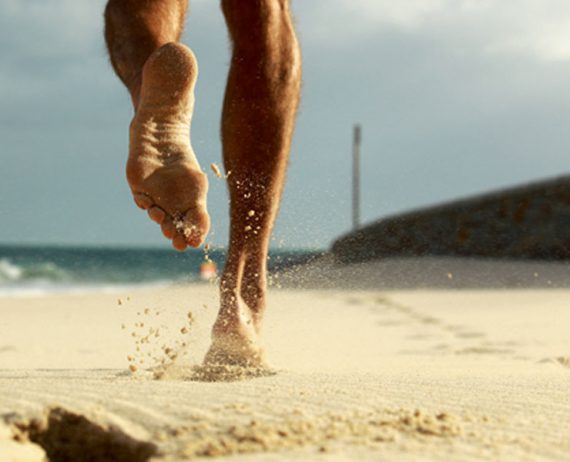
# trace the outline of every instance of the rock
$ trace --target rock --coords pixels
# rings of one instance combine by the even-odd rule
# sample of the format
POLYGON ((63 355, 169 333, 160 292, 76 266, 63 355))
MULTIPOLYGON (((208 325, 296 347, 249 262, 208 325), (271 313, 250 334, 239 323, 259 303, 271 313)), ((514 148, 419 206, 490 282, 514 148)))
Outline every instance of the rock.
POLYGON ((340 238, 333 244, 332 251, 337 262, 352 263, 388 257, 419 256, 460 256, 529 259, 562 260, 570 258, 570 175, 525 186, 502 190, 382 219, 340 238))

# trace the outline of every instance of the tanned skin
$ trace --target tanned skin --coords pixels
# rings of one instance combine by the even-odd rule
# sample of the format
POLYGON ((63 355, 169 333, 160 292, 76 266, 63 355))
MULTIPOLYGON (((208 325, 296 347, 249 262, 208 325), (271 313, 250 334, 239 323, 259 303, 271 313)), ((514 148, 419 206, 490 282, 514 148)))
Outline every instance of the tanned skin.
MULTIPOLYGON (((222 115, 223 156, 230 194, 230 235, 227 261, 220 283, 220 310, 212 331, 212 345, 205 358, 206 363, 264 366, 263 350, 259 340, 266 303, 267 281, 267 258, 270 238, 282 193, 300 92, 301 74, 300 52, 289 10, 289 0, 221 0, 222 7, 232 44, 232 56, 222 115)), ((187 0, 110 0, 105 11, 105 35, 113 68, 130 92, 135 114, 131 124, 127 177, 136 204, 147 211, 150 218, 161 226, 163 233, 177 250, 202 245, 209 228, 209 217, 206 210, 207 180, 190 145, 190 125, 194 102, 194 87, 198 72, 196 60, 191 50, 179 42, 187 9, 187 0)))

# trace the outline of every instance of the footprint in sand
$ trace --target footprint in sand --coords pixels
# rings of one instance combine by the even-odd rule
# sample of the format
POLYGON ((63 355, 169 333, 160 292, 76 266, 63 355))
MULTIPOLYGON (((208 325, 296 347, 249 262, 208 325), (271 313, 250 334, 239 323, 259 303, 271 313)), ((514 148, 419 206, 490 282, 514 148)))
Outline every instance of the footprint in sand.
POLYGON ((481 355, 489 354, 493 355, 494 354, 506 354, 513 353, 513 350, 508 349, 498 348, 487 346, 477 346, 471 347, 461 349, 455 351, 455 354, 461 355, 478 354, 483 354, 481 355))
POLYGON ((539 361, 540 364, 556 364, 562 366, 562 367, 570 369, 570 356, 558 356, 560 357, 550 358, 546 358, 544 359, 539 361))
POLYGON ((407 325, 408 323, 404 321, 392 320, 386 320, 384 321, 379 321, 378 320, 377 325, 384 327, 395 327, 407 325))
POLYGON ((445 343, 440 343, 429 347, 429 349, 430 351, 435 352, 448 352, 452 350, 452 347, 449 345, 445 343))
POLYGON ((413 334, 407 337, 408 339, 415 340, 427 340, 439 337, 435 335, 434 334, 421 332, 422 333, 413 334))
POLYGON ((417 316, 417 318, 421 323, 426 324, 440 324, 440 322, 437 318, 429 316, 423 316, 419 315, 421 316, 417 316))
POLYGON ((442 326, 443 329, 450 332, 454 333, 458 333, 459 332, 464 331, 465 327, 461 325, 445 325, 447 326, 442 326))
POLYGON ((464 332, 456 332, 455 335, 457 338, 466 339, 482 338, 485 337, 485 334, 478 332, 473 331, 473 332, 466 331, 464 332))

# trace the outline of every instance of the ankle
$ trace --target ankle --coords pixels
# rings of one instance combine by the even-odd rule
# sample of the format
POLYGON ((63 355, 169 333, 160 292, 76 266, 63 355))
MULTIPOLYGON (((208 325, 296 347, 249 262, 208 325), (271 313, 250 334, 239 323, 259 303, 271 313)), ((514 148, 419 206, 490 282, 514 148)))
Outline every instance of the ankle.
POLYGON ((142 82, 142 68, 140 71, 135 73, 132 77, 129 82, 125 83, 129 92, 133 106, 134 112, 136 113, 139 105, 142 82))
POLYGON ((266 284, 264 280, 257 279, 252 281, 244 282, 241 289, 241 296, 244 302, 250 310, 253 317, 260 317, 265 309, 266 301, 266 284))

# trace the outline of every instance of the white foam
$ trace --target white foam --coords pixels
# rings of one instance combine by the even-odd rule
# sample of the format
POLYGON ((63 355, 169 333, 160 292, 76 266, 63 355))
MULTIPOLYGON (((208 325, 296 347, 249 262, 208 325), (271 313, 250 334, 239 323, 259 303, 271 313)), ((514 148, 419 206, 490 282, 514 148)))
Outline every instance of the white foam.
POLYGON ((141 283, 123 284, 85 284, 55 283, 51 281, 34 280, 15 284, 6 285, 0 284, 0 298, 36 298, 53 295, 72 295, 95 294, 113 294, 142 289, 166 287, 173 284, 173 281, 157 281, 141 283))
POLYGON ((23 269, 18 266, 14 264, 8 259, 2 258, 0 261, 0 282, 7 281, 16 281, 20 279, 23 275, 23 269))

